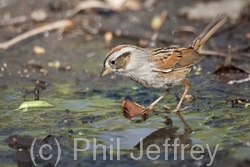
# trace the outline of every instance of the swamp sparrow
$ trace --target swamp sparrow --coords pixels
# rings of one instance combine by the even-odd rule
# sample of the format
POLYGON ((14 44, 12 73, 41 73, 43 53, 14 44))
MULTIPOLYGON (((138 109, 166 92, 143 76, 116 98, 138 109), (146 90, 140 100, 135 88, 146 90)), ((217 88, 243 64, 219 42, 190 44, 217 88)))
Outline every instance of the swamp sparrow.
POLYGON ((163 47, 153 48, 141 48, 136 46, 130 45, 121 45, 114 48, 108 53, 104 62, 104 68, 101 74, 101 77, 113 71, 116 74, 128 77, 134 81, 144 86, 149 88, 162 89, 166 89, 166 93, 158 98, 158 99, 145 108, 143 112, 147 111, 152 110, 156 103, 158 103, 162 98, 168 94, 171 88, 175 85, 179 84, 183 84, 185 88, 184 92, 177 106, 174 110, 175 113, 179 111, 184 98, 188 91, 191 85, 189 81, 185 77, 190 71, 193 65, 202 60, 204 56, 199 54, 202 47, 207 40, 226 22, 227 18, 225 15, 219 14, 215 19, 211 21, 198 37, 187 47, 181 47, 167 48, 163 47))

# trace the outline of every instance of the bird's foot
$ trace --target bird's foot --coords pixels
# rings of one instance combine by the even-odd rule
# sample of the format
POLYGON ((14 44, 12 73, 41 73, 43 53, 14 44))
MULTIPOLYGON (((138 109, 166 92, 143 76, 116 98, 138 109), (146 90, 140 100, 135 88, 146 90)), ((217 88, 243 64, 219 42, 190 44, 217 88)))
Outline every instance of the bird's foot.
POLYGON ((138 114, 142 115, 150 113, 148 112, 152 110, 153 110, 154 107, 150 105, 148 107, 144 107, 138 114))

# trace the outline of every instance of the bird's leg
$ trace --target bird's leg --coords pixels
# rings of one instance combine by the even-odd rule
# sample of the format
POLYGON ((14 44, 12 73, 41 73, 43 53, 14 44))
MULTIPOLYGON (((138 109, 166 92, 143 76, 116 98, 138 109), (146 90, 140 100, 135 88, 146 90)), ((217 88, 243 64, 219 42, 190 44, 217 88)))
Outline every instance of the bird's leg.
POLYGON ((183 124, 185 128, 185 132, 188 134, 189 134, 193 131, 192 130, 190 127, 183 118, 180 113, 181 112, 178 112, 174 113, 178 116, 180 120, 183 124))
POLYGON ((177 106, 173 112, 175 112, 173 113, 179 112, 179 111, 181 107, 181 105, 187 93, 191 86, 190 82, 189 82, 186 78, 181 81, 181 82, 184 86, 185 88, 184 93, 183 93, 181 98, 177 106))
POLYGON ((147 107, 143 110, 143 112, 153 110, 154 106, 163 98, 169 93, 171 89, 169 87, 167 90, 166 88, 166 93, 161 96, 152 103, 147 107))

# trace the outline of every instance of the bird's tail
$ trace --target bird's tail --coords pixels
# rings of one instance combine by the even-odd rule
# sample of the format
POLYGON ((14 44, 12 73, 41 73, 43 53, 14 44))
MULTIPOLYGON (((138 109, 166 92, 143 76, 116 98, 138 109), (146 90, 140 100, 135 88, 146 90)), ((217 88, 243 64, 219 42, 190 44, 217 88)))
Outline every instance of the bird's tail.
POLYGON ((195 39, 189 46, 190 47, 191 47, 197 51, 198 52, 200 51, 206 41, 227 21, 227 16, 222 14, 219 14, 215 19, 211 21, 198 37, 196 38, 195 39))

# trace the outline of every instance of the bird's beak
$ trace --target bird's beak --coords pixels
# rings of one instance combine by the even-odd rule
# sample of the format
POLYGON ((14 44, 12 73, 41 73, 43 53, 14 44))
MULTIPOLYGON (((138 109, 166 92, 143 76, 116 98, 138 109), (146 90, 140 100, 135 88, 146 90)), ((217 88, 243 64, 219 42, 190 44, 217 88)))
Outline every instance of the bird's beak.
POLYGON ((106 75, 112 71, 112 68, 110 67, 106 68, 103 69, 101 74, 100 77, 102 77, 106 75))

